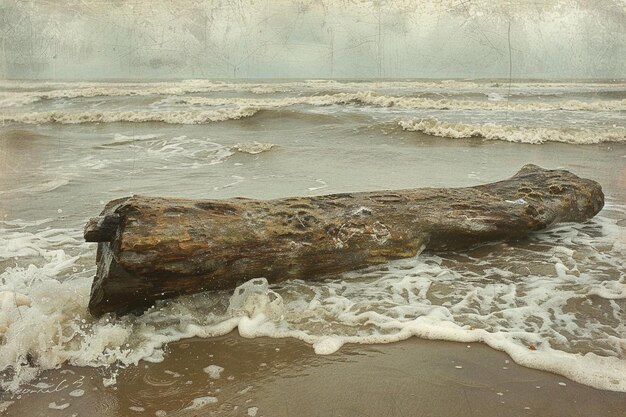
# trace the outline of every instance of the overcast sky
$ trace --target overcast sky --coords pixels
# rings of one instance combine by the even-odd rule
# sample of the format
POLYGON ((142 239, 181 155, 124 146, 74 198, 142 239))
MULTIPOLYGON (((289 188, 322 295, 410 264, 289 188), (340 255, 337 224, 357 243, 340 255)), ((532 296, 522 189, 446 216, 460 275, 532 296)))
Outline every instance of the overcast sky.
POLYGON ((0 0, 0 75, 6 78, 86 79, 223 78, 465 78, 547 78, 626 78, 626 0, 379 0, 46 0, 0 0))

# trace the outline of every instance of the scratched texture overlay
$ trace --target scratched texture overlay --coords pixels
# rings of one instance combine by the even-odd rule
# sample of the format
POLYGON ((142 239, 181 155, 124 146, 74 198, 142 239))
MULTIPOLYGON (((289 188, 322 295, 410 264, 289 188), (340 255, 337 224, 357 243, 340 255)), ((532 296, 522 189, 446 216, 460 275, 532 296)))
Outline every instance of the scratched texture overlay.
MULTIPOLYGON (((311 384, 310 394, 333 391, 315 403, 320 415, 409 415, 429 401, 452 407, 471 399, 484 416, 523 416, 528 406, 541 415, 622 415, 626 404, 626 2, 622 0, 400 0, 392 1, 324 0, 112 0, 0 1, 0 411, 12 416, 103 415, 281 415, 270 400, 279 397, 302 406, 298 396, 272 392, 270 380, 287 390, 300 385, 286 375, 311 384), (519 241, 493 244, 460 253, 427 253, 320 281, 306 280, 270 285, 262 278, 237 280, 238 289, 173 298, 140 315, 93 317, 86 311, 96 267, 96 246, 83 241, 83 226, 111 200, 136 194, 204 199, 243 197, 264 199, 407 188, 472 186, 505 179, 528 163, 567 170, 602 183, 606 206, 593 220, 578 224, 562 224, 519 241), (353 414, 325 410, 352 398, 353 414), (396 398, 408 401, 403 413, 381 406, 396 398), (370 384, 351 397, 339 385, 370 384), (516 398, 518 407, 507 414, 499 413, 497 407, 516 398), (387 380, 373 364, 379 359, 387 364, 387 380), (394 382, 402 394, 386 395, 394 382), (426 400, 414 404, 418 390, 426 400)), ((368 233, 348 225, 340 245, 349 245, 354 233, 368 233)), ((384 241, 391 226, 381 223, 378 232, 367 236, 384 241)), ((361 207, 354 215, 371 212, 372 207, 361 207)), ((506 204, 527 205, 523 197, 506 204)))
POLYGON ((514 76, 524 78, 621 78, 625 76, 623 58, 626 54, 624 0, 501 0, 396 0, 392 1, 352 0, 208 0, 146 1, 43 0, 33 1, 1 0, 0 5, 0 69, 6 78, 96 79, 105 78, 178 78, 201 77, 233 78, 458 77, 508 77, 511 57, 514 76))

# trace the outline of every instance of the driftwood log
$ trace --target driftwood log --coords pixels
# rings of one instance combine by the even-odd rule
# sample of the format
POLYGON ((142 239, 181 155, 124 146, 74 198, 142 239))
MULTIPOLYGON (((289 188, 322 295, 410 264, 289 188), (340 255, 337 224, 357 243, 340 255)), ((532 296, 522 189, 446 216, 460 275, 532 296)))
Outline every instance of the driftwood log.
POLYGON ((120 314, 146 309, 157 300, 209 290, 233 288, 250 278, 266 277, 271 283, 291 279, 312 280, 398 258, 415 256, 422 248, 435 251, 456 250, 487 242, 519 238, 558 222, 579 222, 591 218, 603 208, 604 198, 600 184, 563 170, 546 170, 534 165, 526 165, 513 177, 503 181, 467 188, 429 188, 393 191, 350 193, 311 197, 286 198, 267 201, 238 198, 223 200, 189 200, 136 196, 110 201, 99 217, 90 220, 85 229, 85 240, 98 243, 97 274, 92 285, 89 310, 95 317, 111 311, 120 314))

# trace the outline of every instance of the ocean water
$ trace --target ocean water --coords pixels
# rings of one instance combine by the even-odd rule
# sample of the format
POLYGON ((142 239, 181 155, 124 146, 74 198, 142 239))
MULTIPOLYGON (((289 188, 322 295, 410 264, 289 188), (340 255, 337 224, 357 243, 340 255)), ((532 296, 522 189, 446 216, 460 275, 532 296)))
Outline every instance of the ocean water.
POLYGON ((507 353, 518 364, 552 372, 600 389, 626 392, 626 83, 617 81, 573 82, 478 80, 225 81, 189 80, 162 82, 0 82, 0 363, 2 389, 17 392, 43 370, 68 365, 103 367, 109 371, 106 382, 113 385, 116 368, 165 359, 167 342, 198 336, 208 338, 235 330, 245 337, 293 337, 309 343, 317 354, 334 353, 347 343, 390 343, 412 337, 463 342, 481 342, 507 353), (584 224, 561 224, 521 241, 487 245, 463 253, 425 254, 346 274, 321 282, 292 281, 273 286, 260 277, 243 284, 242 290, 206 293, 161 302, 142 316, 91 318, 86 309, 95 265, 95 245, 82 241, 82 226, 111 199, 136 194, 216 199, 237 196, 266 199, 289 196, 415 187, 470 186, 507 178, 527 163, 566 169, 601 182, 607 198, 604 211, 584 224))

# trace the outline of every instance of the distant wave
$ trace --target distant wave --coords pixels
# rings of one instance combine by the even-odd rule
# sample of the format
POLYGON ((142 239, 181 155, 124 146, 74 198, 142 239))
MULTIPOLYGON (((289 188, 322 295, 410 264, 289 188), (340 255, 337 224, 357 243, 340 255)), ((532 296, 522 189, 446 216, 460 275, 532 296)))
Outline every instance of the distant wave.
MULTIPOLYGON (((346 112, 329 114, 292 108, 299 105, 317 107, 337 105, 353 105, 374 108, 395 108, 409 110, 467 110, 474 109, 500 111, 507 109, 505 102, 478 102, 455 100, 438 100, 407 98, 393 98, 382 96, 341 93, 333 96, 292 97, 270 100, 192 97, 176 99, 176 104, 184 106, 173 109, 136 110, 82 111, 5 112, 0 115, 1 121, 29 124, 44 124, 48 123, 67 124, 128 122, 132 123, 159 122, 171 124, 205 124, 264 115, 271 118, 287 117, 318 122, 334 122, 339 118, 345 121, 357 117, 369 118, 366 114, 346 112)), ((406 130, 420 131, 436 136, 460 138, 480 136, 489 139, 503 139, 517 142, 538 143, 545 141, 559 141, 571 143, 596 143, 608 141, 623 141, 625 129, 620 127, 609 129, 602 128, 586 129, 519 128, 505 125, 452 123, 441 122, 433 118, 415 118, 400 121, 400 125, 406 130), (510 138, 518 136, 517 131, 523 136, 535 131, 533 138, 519 140, 510 138), (549 132, 559 132, 556 136, 549 132), (506 139, 498 136, 508 135, 506 139)), ((510 111, 561 110, 568 109, 572 111, 620 111, 622 106, 626 111, 626 100, 621 101, 590 103, 571 101, 564 103, 520 103, 508 106, 510 111)))
POLYGON ((30 93, 14 92, 7 93, 0 93, 0 108, 13 107, 17 107, 26 105, 34 103, 39 101, 42 99, 40 95, 30 93))
MULTIPOLYGON (((162 82, 84 82, 0 81, 0 89, 10 90, 0 92, 0 107, 17 107, 45 100, 99 97, 140 96, 181 96, 187 94, 223 92, 244 92, 261 95, 280 93, 304 92, 310 94, 322 94, 331 90, 343 93, 364 94, 368 91, 402 91, 410 94, 421 93, 439 93, 448 95, 459 93, 504 94, 505 84, 489 81, 436 80, 432 81, 387 81, 343 82, 330 80, 318 81, 296 81, 272 83, 264 82, 255 83, 247 82, 225 82, 205 80, 186 80, 162 82)), ((510 89, 506 86, 506 93, 512 96, 573 94, 578 93, 626 92, 626 83, 568 83, 546 82, 521 82, 511 84, 510 89)))
POLYGON ((68 112, 62 111, 37 112, 4 114, 3 117, 4 121, 32 124, 54 123, 67 124, 97 123, 132 122, 138 123, 143 122, 161 122, 171 124, 202 124, 249 117, 255 114, 259 109, 250 107, 237 107, 228 109, 206 110, 200 111, 196 110, 174 111, 86 111, 78 112, 72 111, 68 112))
POLYGON ((432 136, 452 138, 468 138, 477 137, 492 140, 500 140, 519 143, 538 144, 546 142, 560 142, 574 144, 594 144, 606 142, 626 142, 626 128, 596 128, 592 129, 578 128, 546 128, 511 126, 490 123, 486 124, 473 124, 444 122, 433 118, 403 120, 398 123, 404 130, 421 132, 432 136))
MULTIPOLYGON (((261 108, 250 106, 232 107, 211 110, 203 110, 196 108, 188 110, 116 111, 58 111, 14 113, 0 113, 0 121, 28 124, 43 124, 50 123, 63 124, 108 123, 124 122, 131 123, 156 122, 185 125, 202 124, 255 117, 262 119, 282 119, 287 118, 320 125, 342 121, 357 121, 365 123, 371 120, 369 116, 355 113, 328 114, 319 112, 311 112, 292 110, 285 108, 261 108)), ((115 140, 115 144, 125 143, 125 139, 121 137, 115 140)), ((137 141, 136 135, 131 141, 137 141)))
POLYGON ((162 101, 162 103, 184 104, 198 106, 219 106, 228 105, 251 106, 262 108, 273 108, 297 105, 326 106, 335 104, 344 105, 349 104, 380 107, 391 107, 403 109, 425 109, 446 110, 450 109, 467 110, 501 110, 522 111, 546 110, 589 111, 626 111, 626 99, 618 100, 592 101, 592 102, 573 100, 554 102, 508 102, 504 100, 491 100, 485 101, 446 99, 437 100, 418 97, 390 96, 382 95, 371 91, 366 92, 346 93, 340 93, 325 95, 278 98, 219 98, 191 97, 169 98, 162 101))
POLYGON ((42 91, 18 91, 0 92, 0 107, 17 107, 45 100, 82 98, 101 97, 144 96, 159 95, 174 96, 187 94, 231 91, 246 92, 257 94, 267 94, 291 91, 291 89, 284 85, 241 83, 230 83, 212 82, 204 80, 191 80, 179 82, 140 83, 48 83, 42 82, 26 83, 8 82, 0 83, 0 87, 22 90, 28 87, 36 87, 42 91))

